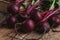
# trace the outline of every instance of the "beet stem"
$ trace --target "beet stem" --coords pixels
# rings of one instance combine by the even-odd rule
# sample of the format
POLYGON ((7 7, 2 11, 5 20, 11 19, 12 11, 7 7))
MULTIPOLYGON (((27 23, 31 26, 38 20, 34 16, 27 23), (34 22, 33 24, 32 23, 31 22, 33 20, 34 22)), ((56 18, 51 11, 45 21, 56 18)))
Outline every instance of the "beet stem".
POLYGON ((34 3, 32 7, 31 5, 31 7, 27 9, 26 13, 29 14, 35 7, 39 5, 40 1, 36 1, 35 5, 34 3))
POLYGON ((60 10, 60 7, 58 8, 51 13, 46 17, 43 18, 45 19, 43 19, 36 24, 37 25, 40 23, 44 23, 47 19, 53 15, 58 11, 60 10))
POLYGON ((46 20, 50 17, 60 10, 60 8, 57 9, 51 13, 46 17, 44 17, 44 20, 43 18, 41 22, 47 21, 46 20))

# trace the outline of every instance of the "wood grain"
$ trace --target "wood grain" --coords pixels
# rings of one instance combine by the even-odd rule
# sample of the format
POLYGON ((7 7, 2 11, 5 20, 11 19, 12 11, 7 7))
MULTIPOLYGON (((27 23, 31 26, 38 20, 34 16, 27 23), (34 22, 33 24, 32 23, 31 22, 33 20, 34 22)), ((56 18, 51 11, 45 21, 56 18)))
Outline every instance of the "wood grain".
MULTIPOLYGON (((0 26, 0 40, 60 40, 60 32, 52 32, 51 29, 48 33, 44 34, 41 38, 41 34, 36 33, 34 32, 23 34, 17 34, 13 28, 11 29, 4 27, 0 26)), ((0 4, 0 11, 5 12, 7 12, 7 9, 6 9, 9 4, 9 0, 0 0, 0 4), (3 2, 1 2, 1 1, 5 1, 3 2), (7 2, 7 3, 6 4, 6 2, 7 2)), ((60 29, 60 28, 56 28, 59 29, 60 29)))
POLYGON ((42 35, 34 32, 24 34, 20 34, 20 35, 15 32, 14 29, 5 28, 3 27, 4 28, 0 27, 0 40, 33 40, 31 39, 38 40, 60 40, 59 36, 60 38, 60 32, 53 32, 51 31, 45 34, 44 34, 42 38, 40 38, 41 36, 42 35))

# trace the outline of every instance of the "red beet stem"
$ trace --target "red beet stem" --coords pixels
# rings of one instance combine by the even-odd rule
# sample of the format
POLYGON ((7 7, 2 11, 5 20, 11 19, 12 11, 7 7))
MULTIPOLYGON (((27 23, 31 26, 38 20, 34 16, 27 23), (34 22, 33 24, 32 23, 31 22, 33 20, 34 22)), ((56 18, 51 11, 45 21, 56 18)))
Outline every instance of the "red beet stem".
POLYGON ((48 15, 49 16, 44 17, 44 19, 43 19, 36 24, 37 26, 39 23, 43 23, 44 22, 50 17, 60 10, 60 7, 58 8, 48 15))
POLYGON ((39 22, 44 22, 45 21, 50 17, 60 10, 60 8, 57 8, 57 9, 48 15, 49 16, 44 17, 44 19, 41 19, 43 20, 39 22))
POLYGON ((39 5, 40 1, 36 1, 36 3, 31 6, 31 7, 27 9, 26 13, 29 14, 35 7, 39 5))

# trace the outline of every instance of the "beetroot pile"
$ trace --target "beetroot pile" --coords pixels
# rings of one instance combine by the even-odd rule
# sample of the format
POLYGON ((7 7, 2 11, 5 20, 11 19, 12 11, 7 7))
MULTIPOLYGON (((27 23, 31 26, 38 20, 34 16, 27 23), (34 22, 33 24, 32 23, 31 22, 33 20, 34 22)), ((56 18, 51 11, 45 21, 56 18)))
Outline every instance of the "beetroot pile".
POLYGON ((60 25, 60 16, 59 18, 60 15, 59 10, 60 12, 60 7, 55 7, 54 9, 50 10, 45 9, 45 8, 49 8, 45 6, 46 7, 42 6, 42 8, 44 8, 44 11, 40 11, 40 9, 39 9, 41 5, 42 5, 44 4, 44 0, 34 0, 34 2, 31 1, 33 0, 12 0, 11 3, 12 4, 8 7, 7 11, 8 9, 9 15, 9 16, 7 20, 8 25, 11 25, 9 26, 14 27, 17 32, 21 31, 22 32, 30 32, 35 30, 40 33, 48 32, 54 23, 54 26, 52 27, 58 27, 56 26, 60 25), (16 24, 17 26, 19 23, 19 28, 17 28, 16 24))

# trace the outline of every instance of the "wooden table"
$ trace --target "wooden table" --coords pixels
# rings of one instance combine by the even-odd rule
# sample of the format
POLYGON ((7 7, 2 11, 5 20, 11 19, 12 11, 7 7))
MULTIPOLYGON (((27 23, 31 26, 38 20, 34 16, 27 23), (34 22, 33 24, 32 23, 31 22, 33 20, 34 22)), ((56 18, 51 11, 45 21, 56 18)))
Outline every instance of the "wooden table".
MULTIPOLYGON (((60 40, 60 32, 52 32, 51 29, 48 33, 44 34, 41 38, 41 34, 40 34, 33 32, 24 34, 20 34, 20 35, 16 33, 14 29, 10 29, 5 27, 0 26, 0 40, 34 40, 32 39, 37 40, 60 40)), ((7 0, 5 1, 3 0, 0 0, 0 5, 0 11, 7 12, 6 9, 9 4, 9 2, 6 3, 6 2, 7 1, 9 1, 7 0), (5 2, 2 2, 1 1, 4 1, 5 2)), ((59 27, 59 29, 60 29, 60 28, 59 27)))
POLYGON ((20 34, 20 35, 16 33, 14 29, 10 29, 5 27, 0 27, 0 40, 33 40, 31 39, 40 40, 60 40, 60 32, 52 32, 51 29, 48 33, 44 34, 41 38, 41 34, 40 34, 33 32, 24 34, 20 34))

